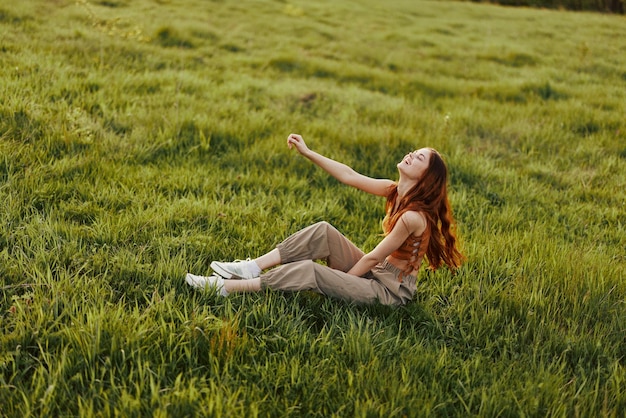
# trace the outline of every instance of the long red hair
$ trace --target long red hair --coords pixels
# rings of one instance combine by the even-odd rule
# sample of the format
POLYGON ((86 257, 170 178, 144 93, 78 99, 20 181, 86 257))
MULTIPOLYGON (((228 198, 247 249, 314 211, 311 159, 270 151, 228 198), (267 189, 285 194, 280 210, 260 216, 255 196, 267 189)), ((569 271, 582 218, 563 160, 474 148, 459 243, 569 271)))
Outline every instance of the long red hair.
POLYGON ((447 193, 447 181, 448 173, 446 165, 438 152, 431 148, 431 153, 428 167, 422 177, 412 189, 396 204, 398 196, 397 185, 389 190, 386 203, 386 215, 383 221, 383 229, 386 235, 391 231, 401 216, 407 211, 421 212, 425 216, 427 223, 427 231, 431 233, 428 245, 425 253, 430 269, 435 270, 445 264, 452 270, 456 270, 465 258, 457 247, 457 239, 454 229, 454 221, 447 193))

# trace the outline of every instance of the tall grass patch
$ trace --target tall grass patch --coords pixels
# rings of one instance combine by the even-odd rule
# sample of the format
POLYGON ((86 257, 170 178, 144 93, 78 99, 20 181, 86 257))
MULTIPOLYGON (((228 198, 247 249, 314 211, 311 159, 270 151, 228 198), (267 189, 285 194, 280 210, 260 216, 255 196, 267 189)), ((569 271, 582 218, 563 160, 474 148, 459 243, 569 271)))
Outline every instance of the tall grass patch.
POLYGON ((0 218, 0 416, 108 415, 309 416, 617 416, 626 408, 624 359, 626 242, 624 26, 619 16, 499 7, 485 4, 409 1, 373 2, 180 1, 32 1, 0 6, 0 218), (376 178, 396 178, 396 162, 413 149, 432 145, 444 155, 450 170, 450 194, 467 263, 457 273, 421 271, 415 300, 405 307, 359 306, 309 293, 288 294, 269 291, 224 297, 187 288, 184 273, 208 274, 210 261, 255 257, 271 249, 288 235, 314 222, 328 220, 367 252, 378 243, 384 201, 345 187, 286 148, 286 136, 293 131, 303 134, 310 147, 376 178))

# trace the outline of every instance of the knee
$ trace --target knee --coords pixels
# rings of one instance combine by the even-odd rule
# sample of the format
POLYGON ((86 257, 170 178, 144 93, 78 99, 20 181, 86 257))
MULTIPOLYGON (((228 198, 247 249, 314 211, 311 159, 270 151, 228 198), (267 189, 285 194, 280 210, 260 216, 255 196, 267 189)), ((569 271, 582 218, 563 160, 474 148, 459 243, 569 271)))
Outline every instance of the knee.
POLYGON ((313 227, 318 228, 332 228, 332 225, 326 221, 320 221, 314 224, 313 223, 313 227))
POLYGON ((333 232, 337 232, 336 228, 333 227, 329 222, 325 221, 321 221, 314 224, 313 223, 313 227, 317 230, 323 231, 326 234, 331 231, 333 232))

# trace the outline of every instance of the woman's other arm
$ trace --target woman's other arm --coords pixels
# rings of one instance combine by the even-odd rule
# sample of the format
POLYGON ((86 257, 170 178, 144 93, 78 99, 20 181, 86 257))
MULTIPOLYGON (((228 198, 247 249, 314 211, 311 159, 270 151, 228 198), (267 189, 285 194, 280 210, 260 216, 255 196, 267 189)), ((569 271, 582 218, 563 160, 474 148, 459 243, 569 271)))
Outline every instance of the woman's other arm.
POLYGON ((420 213, 412 211, 407 211, 399 219, 390 233, 371 251, 363 256, 347 273, 359 276, 363 276, 375 266, 383 261, 403 244, 410 235, 413 234, 418 236, 422 234, 426 228, 426 222, 424 218, 420 213))
POLYGON ((289 135, 287 143, 289 148, 295 147, 298 152, 341 182, 345 184, 375 195, 382 196, 387 196, 390 187, 394 185, 393 181, 386 179, 376 179, 360 174, 348 166, 324 156, 309 149, 301 136, 296 134, 289 135))

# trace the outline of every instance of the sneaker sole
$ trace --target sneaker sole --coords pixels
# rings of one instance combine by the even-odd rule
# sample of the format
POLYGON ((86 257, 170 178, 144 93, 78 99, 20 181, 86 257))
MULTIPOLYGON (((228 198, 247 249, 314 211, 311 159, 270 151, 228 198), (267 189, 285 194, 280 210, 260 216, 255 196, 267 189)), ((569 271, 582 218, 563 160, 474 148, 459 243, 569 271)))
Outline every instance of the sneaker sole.
POLYGON ((235 276, 231 273, 226 270, 222 269, 217 262, 211 262, 210 266, 213 271, 217 274, 225 279, 230 279, 239 276, 235 276))

